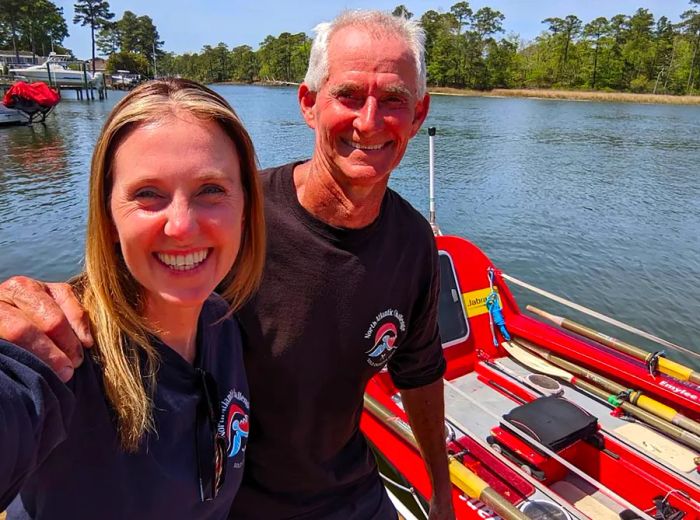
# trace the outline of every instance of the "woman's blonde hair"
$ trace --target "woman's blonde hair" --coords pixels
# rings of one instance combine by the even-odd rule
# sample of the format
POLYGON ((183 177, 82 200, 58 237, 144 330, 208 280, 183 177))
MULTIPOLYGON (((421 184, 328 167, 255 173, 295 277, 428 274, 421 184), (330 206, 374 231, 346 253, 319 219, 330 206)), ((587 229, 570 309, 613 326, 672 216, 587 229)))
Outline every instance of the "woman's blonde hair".
POLYGON ((145 433, 153 429, 152 402, 158 358, 149 337, 156 332, 145 322, 142 288, 129 271, 114 239, 114 230, 109 208, 112 185, 112 163, 118 146, 129 133, 139 126, 184 113, 204 121, 215 121, 235 145, 240 162, 241 182, 245 194, 244 225, 239 253, 233 266, 219 286, 219 292, 230 304, 231 312, 235 312, 256 289, 262 275, 265 251, 265 235, 262 193, 258 178, 254 148, 251 139, 235 112, 221 96, 203 85, 188 80, 168 79, 147 82, 134 89, 115 106, 104 125, 94 150, 91 167, 85 261, 85 270, 77 285, 90 320, 96 342, 95 356, 102 368, 106 395, 116 414, 120 443, 125 451, 136 451, 145 433))

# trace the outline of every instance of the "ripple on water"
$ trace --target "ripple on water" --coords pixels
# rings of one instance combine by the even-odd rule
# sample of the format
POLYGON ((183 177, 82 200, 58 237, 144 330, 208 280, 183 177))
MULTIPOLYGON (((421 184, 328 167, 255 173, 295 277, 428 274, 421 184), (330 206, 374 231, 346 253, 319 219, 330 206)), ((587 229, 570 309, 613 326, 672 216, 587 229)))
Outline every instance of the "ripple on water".
MULTIPOLYGON (((700 189, 698 162, 700 147, 700 107, 688 107, 434 96, 426 126, 436 126, 437 217, 444 232, 462 235, 479 244, 502 270, 606 313, 615 314, 637 326, 700 350, 697 315, 700 310, 700 189)), ((42 128, 0 128, 0 243, 3 253, 0 263, 0 279, 17 272, 49 279, 63 279, 81 269, 89 163, 94 142, 109 109, 122 95, 111 92, 107 103, 64 100, 42 128)), ((215 88, 233 104, 252 136, 263 168, 310 156, 314 136, 300 116, 294 89, 219 85, 215 88)), ((428 141, 424 130, 409 144, 405 158, 392 176, 391 186, 427 214, 428 141)), ((533 303, 557 312, 569 312, 514 288, 520 304, 533 303)))

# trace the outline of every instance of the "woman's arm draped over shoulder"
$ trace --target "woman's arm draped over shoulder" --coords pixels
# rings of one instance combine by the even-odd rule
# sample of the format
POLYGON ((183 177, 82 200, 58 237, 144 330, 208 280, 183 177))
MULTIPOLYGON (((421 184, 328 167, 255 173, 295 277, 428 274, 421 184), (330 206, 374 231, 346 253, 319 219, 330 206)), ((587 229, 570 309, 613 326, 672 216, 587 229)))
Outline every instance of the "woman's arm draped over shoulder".
POLYGON ((4 510, 20 489, 27 476, 46 459, 53 449, 65 439, 74 408, 75 400, 72 391, 58 379, 51 369, 29 353, 9 343, 0 340, 0 511, 4 510))

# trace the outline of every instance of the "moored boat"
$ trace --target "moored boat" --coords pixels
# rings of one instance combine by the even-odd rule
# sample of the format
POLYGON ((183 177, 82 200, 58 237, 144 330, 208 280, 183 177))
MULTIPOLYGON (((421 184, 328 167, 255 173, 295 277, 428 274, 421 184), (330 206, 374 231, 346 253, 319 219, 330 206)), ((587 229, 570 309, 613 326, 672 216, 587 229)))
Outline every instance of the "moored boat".
POLYGON ((91 85, 102 81, 103 75, 99 72, 94 75, 86 71, 69 69, 66 65, 71 57, 66 55, 61 55, 51 52, 44 63, 23 68, 13 68, 8 71, 19 79, 24 79, 29 82, 39 81, 51 84, 63 86, 82 86, 86 81, 91 85))
MULTIPOLYGON (((675 345, 631 327, 626 327, 660 343, 659 352, 643 353, 640 349, 535 308, 532 316, 522 311, 507 284, 528 285, 499 271, 479 248, 463 238, 441 235, 435 224, 441 269, 440 330, 447 367, 445 378, 446 427, 455 510, 459 519, 519 518, 556 519, 700 519, 700 424, 700 392, 696 372, 663 356, 661 348, 668 350, 675 345)), ((400 394, 385 371, 369 382, 362 425, 366 437, 422 504, 430 497, 430 482, 406 424, 400 394)), ((562 302, 589 313, 593 312, 559 298, 562 302)), ((431 219, 435 215, 431 196, 431 219)))
POLYGON ((34 122, 43 122, 47 116, 59 102, 61 98, 58 92, 42 82, 38 82, 30 84, 23 82, 16 82, 7 91, 2 100, 2 107, 7 110, 10 110, 21 115, 23 122, 33 123, 34 122))

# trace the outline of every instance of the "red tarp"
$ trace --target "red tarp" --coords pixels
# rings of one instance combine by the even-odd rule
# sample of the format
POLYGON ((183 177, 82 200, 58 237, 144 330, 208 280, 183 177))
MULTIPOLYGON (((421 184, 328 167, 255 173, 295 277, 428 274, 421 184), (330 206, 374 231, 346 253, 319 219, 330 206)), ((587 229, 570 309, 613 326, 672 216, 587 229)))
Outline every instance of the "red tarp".
POLYGON ((33 102, 43 108, 50 108, 56 105, 60 100, 60 94, 52 89, 46 84, 41 82, 37 82, 30 84, 20 81, 11 86, 3 98, 3 104, 9 108, 20 108, 14 106, 23 102, 33 102))

